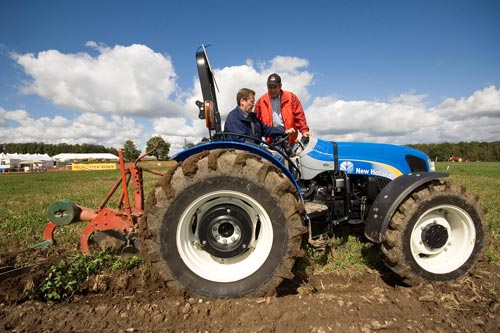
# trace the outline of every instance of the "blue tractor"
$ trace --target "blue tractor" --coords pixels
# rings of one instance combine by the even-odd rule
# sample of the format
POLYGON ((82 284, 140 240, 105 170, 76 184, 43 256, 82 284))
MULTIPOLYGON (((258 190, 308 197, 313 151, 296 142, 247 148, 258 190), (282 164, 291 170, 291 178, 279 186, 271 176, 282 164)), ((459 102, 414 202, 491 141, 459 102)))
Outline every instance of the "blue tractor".
POLYGON ((281 163, 266 150, 250 144, 225 141, 217 104, 215 82, 204 45, 195 53, 204 102, 198 102, 199 118, 204 120, 209 131, 207 140, 174 156, 177 163, 157 184, 147 199, 144 220, 140 227, 141 251, 145 259, 166 283, 177 282, 192 295, 210 298, 222 298, 271 295, 284 279, 293 278, 292 269, 297 259, 303 256, 306 241, 316 247, 323 247, 331 238, 336 226, 347 223, 364 225, 364 233, 369 240, 379 244, 384 261, 406 284, 425 283, 453 280, 470 270, 478 258, 485 238, 484 215, 476 198, 443 180, 448 174, 435 172, 428 156, 417 150, 401 146, 369 143, 333 142, 314 137, 304 138, 294 147, 285 149, 286 164, 281 163))

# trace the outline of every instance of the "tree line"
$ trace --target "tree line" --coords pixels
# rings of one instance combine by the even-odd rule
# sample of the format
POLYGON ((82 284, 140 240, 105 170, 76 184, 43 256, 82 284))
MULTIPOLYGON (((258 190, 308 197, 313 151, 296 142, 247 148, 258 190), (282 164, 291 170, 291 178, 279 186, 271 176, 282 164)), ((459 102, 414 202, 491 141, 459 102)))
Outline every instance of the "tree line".
POLYGON ((449 143, 427 144, 412 144, 407 146, 420 150, 427 154, 433 161, 447 161, 452 157, 458 157, 465 161, 473 161, 496 162, 500 161, 500 141, 494 141, 492 142, 469 142, 449 143))
POLYGON ((105 147, 101 145, 82 143, 84 144, 70 144, 64 143, 54 144, 39 142, 30 142, 28 143, 4 143, 0 145, 0 149, 3 153, 34 154, 46 154, 50 156, 54 156, 63 153, 110 153, 116 155, 118 154, 117 149, 110 147, 105 147))
MULTIPOLYGON (((464 160, 475 161, 500 161, 500 141, 492 142, 469 142, 449 143, 427 144, 409 144, 408 146, 422 151, 428 155, 432 160, 439 161, 447 161, 452 157, 458 157, 464 160)), ((55 144, 51 144, 40 142, 32 142, 30 143, 4 143, 0 145, 0 150, 5 153, 33 154, 37 153, 52 156, 62 153, 109 153, 119 155, 116 148, 93 144, 69 144, 63 143, 55 144)), ((156 136, 149 139, 146 146, 146 152, 158 145, 157 150, 152 154, 159 160, 167 160, 169 157, 170 143, 165 142, 161 136, 156 136)), ((139 156, 141 152, 132 140, 128 140, 124 143, 123 150, 125 160, 133 160, 139 156)))
MULTIPOLYGON (((118 156, 118 149, 111 147, 104 147, 103 145, 89 144, 68 144, 66 143, 52 144, 40 142, 32 142, 28 143, 6 143, 0 144, 0 152, 15 154, 13 153, 24 154, 46 154, 52 157, 53 156, 63 153, 109 153, 118 156)), ((165 142, 161 136, 156 136, 149 139, 147 143, 145 152, 149 151, 155 147, 158 148, 151 154, 159 160, 168 160, 169 157, 170 143, 165 142)), ((125 160, 131 161, 140 156, 141 152, 132 140, 126 140, 122 150, 125 160)))
MULTIPOLYGON (((145 151, 144 153, 151 151, 155 148, 157 148, 150 154, 158 160, 168 160, 169 158, 168 154, 170 150, 171 144, 164 141, 164 139, 160 136, 156 136, 149 139, 146 145, 145 151)), ((135 144, 132 140, 127 140, 124 144, 122 152, 125 160, 132 161, 139 157, 142 151, 137 148, 135 144)))

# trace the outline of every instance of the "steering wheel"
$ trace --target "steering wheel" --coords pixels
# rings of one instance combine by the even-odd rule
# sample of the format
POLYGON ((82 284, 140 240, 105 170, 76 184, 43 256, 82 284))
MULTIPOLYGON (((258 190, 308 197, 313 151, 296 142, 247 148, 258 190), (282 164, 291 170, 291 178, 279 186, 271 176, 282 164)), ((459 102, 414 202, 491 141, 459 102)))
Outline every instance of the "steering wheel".
POLYGON ((288 133, 286 134, 272 144, 275 146, 279 146, 283 144, 291 135, 293 133, 288 133))

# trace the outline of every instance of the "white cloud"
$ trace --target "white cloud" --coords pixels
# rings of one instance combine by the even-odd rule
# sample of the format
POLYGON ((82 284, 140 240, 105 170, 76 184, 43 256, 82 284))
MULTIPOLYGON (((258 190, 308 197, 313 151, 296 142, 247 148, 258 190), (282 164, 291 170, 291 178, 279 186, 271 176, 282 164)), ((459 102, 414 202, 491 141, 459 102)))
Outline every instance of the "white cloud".
POLYGON ((411 93, 404 93, 399 96, 391 98, 389 101, 390 103, 407 105, 414 106, 424 106, 424 102, 422 101, 428 96, 424 94, 419 95, 414 92, 409 92, 411 93))
POLYGON ((319 135, 343 135, 357 133, 360 138, 378 136, 389 139, 391 137, 405 135, 418 129, 431 126, 438 124, 439 120, 436 116, 427 113, 425 109, 420 106, 409 105, 398 102, 358 101, 348 101, 338 100, 333 97, 326 97, 322 98, 316 98, 311 106, 307 109, 306 114, 311 129, 319 135))
POLYGON ((261 71, 264 76, 260 79, 264 88, 267 81, 267 77, 272 73, 276 73, 281 76, 283 89, 286 90, 293 91, 300 99, 304 103, 310 100, 310 96, 307 89, 313 82, 313 74, 307 71, 307 67, 309 66, 309 61, 303 58, 283 56, 277 56, 271 60, 270 64, 261 65, 261 71))
MULTIPOLYGON (((0 108, 0 113, 5 120, 21 121, 29 116, 28 112, 27 112, 24 110, 7 111, 3 109, 0 108)), ((0 118, 0 120, 4 120, 2 119, 0 118)))
POLYGON ((205 120, 194 119, 180 118, 166 118, 162 117, 153 121, 153 128, 154 132, 164 134, 162 135, 189 136, 198 136, 200 137, 206 134, 205 120))
POLYGON ((489 86, 482 90, 477 91, 471 96, 467 97, 463 97, 457 100, 453 98, 446 98, 440 105, 436 107, 436 111, 443 116, 453 120, 457 120, 475 118, 484 116, 493 117, 500 117, 500 90, 497 90, 495 86, 489 86))
POLYGON ((474 92, 472 96, 462 98, 457 101, 453 99, 447 99, 437 107, 433 108, 426 107, 424 101, 426 95, 421 95, 405 93, 386 102, 374 101, 348 101, 338 100, 333 96, 316 98, 305 113, 312 131, 322 138, 339 141, 367 141, 402 144, 415 143, 429 143, 467 141, 491 141, 499 139, 498 134, 500 130, 500 92, 493 85, 482 90, 474 92))
POLYGON ((121 147, 127 139, 138 140, 142 139, 143 126, 135 122, 132 118, 114 115, 109 117, 90 113, 84 113, 78 116, 74 119, 65 118, 61 116, 49 117, 41 117, 37 119, 31 118, 26 110, 20 110, 10 111, 0 108, 0 142, 35 142, 58 143, 68 143, 73 144, 80 143, 99 144, 109 147, 121 147))
POLYGON ((63 54, 56 50, 50 50, 41 52, 36 56, 32 54, 12 55, 18 64, 22 66, 31 79, 24 87, 23 92, 36 94, 62 108, 84 112, 103 113, 126 115, 136 115, 149 117, 161 114, 175 115, 180 113, 179 105, 168 98, 175 98, 176 84, 176 74, 172 63, 169 57, 155 52, 144 45, 118 46, 111 48, 97 45, 94 41, 86 44, 98 51, 98 56, 94 57, 87 53, 69 54, 63 54))

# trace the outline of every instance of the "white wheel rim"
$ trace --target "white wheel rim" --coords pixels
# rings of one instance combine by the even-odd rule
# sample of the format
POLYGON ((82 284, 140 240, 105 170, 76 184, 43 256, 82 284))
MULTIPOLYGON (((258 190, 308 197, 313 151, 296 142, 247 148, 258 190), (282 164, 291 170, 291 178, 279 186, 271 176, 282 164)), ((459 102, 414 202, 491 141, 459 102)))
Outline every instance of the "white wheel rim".
POLYGON ((468 260, 474 249, 476 238, 476 232, 474 222, 468 213, 459 207, 451 205, 441 205, 432 208, 424 213, 417 222, 414 227, 411 234, 410 247, 412 255, 418 265, 427 271, 436 274, 444 274, 449 273, 459 268, 468 260), (422 236, 424 228, 428 228, 438 225, 441 230, 446 229, 447 239, 444 245, 434 248, 428 246, 422 236))
POLYGON ((179 221, 176 234, 176 244, 180 257, 189 269, 197 275, 207 280, 217 282, 234 282, 245 278, 256 272, 265 262, 271 251, 273 239, 273 230, 270 218, 265 209, 253 198, 240 192, 222 190, 206 194, 197 198, 186 208, 179 221), (198 220, 202 221, 200 217, 211 208, 222 203, 230 203, 243 209, 250 216, 252 223, 252 238, 247 251, 236 257, 223 259, 211 255, 202 248, 196 230, 193 234, 193 217, 198 213, 198 220), (258 235, 256 235, 256 227, 260 220, 258 235))

